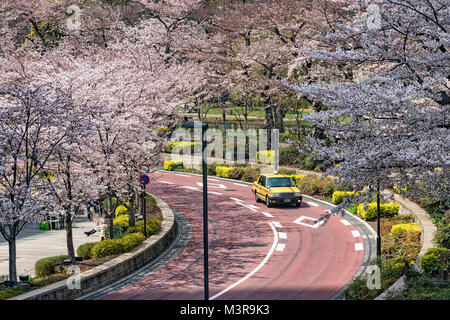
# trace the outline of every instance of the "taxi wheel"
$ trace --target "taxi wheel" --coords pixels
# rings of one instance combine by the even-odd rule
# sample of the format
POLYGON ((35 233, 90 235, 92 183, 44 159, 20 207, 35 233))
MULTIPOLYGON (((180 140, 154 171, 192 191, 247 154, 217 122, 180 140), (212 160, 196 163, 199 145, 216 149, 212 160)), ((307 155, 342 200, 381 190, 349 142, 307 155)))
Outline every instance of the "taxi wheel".
POLYGON ((266 203, 267 207, 269 207, 270 209, 271 205, 269 201, 268 196, 266 196, 266 203))
POLYGON ((257 195, 256 190, 254 194, 255 194, 255 201, 258 203, 262 202, 261 201, 257 195))

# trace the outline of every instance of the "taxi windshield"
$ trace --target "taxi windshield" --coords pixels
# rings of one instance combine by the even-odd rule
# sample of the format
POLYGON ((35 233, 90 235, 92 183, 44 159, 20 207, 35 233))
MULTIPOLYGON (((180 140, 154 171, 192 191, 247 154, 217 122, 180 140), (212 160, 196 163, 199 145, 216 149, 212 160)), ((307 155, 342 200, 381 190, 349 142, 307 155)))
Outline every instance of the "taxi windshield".
POLYGON ((295 187, 295 185, 290 177, 275 177, 273 178, 268 178, 267 188, 276 187, 295 187))

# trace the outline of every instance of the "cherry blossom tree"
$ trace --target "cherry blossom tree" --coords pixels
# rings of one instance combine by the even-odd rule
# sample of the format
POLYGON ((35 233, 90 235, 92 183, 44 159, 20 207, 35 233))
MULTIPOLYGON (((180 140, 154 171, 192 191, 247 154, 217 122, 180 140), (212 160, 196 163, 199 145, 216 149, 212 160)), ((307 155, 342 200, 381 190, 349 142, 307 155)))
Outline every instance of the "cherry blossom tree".
POLYGON ((307 51, 309 57, 331 63, 343 65, 349 70, 350 77, 329 82, 303 83, 292 85, 287 81, 282 81, 286 86, 301 94, 320 101, 333 108, 330 110, 311 114, 304 119, 323 129, 330 141, 310 139, 316 157, 333 165, 327 172, 338 177, 360 189, 369 185, 382 187, 395 184, 401 187, 407 186, 408 195, 428 193, 440 198, 450 196, 449 178, 450 154, 449 113, 450 107, 449 90, 450 70, 449 55, 450 1, 424 1, 412 0, 399 2, 387 0, 374 1, 361 1, 349 8, 358 14, 352 23, 339 25, 334 32, 316 38, 323 43, 324 49, 307 51))
POLYGON ((38 221, 52 209, 52 203, 49 199, 48 192, 42 173, 60 145, 67 139, 72 125, 70 116, 73 108, 73 101, 65 92, 45 86, 24 88, 16 86, 6 87, 0 86, 0 139, 1 143, 0 156, 0 192, 1 196, 0 209, 0 232, 9 244, 9 275, 11 281, 16 281, 17 277, 16 266, 16 237, 28 223, 38 221))

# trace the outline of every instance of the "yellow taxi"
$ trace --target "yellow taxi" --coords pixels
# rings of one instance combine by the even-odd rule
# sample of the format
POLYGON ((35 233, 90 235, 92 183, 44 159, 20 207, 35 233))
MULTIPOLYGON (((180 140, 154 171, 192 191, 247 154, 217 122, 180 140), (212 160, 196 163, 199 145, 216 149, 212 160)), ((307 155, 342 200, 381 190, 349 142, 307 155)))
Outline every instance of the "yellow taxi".
POLYGON ((297 188, 291 177, 283 174, 264 174, 259 177, 257 181, 253 182, 252 191, 254 193, 256 202, 264 201, 268 207, 270 207, 275 204, 281 205, 282 204, 286 205, 288 204, 300 207, 302 200, 302 196, 298 187, 297 188))

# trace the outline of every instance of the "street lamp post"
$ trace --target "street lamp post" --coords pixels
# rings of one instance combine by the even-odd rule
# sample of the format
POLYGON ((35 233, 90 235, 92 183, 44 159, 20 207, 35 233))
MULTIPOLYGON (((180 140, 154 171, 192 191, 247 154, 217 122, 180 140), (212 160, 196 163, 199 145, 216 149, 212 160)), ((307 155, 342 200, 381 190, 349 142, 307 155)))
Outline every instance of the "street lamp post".
POLYGON ((203 188, 203 236, 204 258, 204 300, 209 300, 209 286, 208 263, 208 217, 207 178, 207 166, 205 157, 206 155, 206 131, 209 124, 198 121, 185 121, 182 126, 184 128, 199 128, 201 125, 202 131, 202 166, 203 188))

